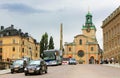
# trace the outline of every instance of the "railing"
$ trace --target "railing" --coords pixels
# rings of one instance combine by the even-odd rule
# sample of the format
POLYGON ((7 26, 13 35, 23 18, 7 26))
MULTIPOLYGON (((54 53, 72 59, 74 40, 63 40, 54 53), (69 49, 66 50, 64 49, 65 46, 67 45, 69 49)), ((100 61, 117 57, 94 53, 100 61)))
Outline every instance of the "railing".
POLYGON ((5 60, 0 60, 0 70, 5 69, 6 69, 10 68, 10 64, 13 62, 5 60))

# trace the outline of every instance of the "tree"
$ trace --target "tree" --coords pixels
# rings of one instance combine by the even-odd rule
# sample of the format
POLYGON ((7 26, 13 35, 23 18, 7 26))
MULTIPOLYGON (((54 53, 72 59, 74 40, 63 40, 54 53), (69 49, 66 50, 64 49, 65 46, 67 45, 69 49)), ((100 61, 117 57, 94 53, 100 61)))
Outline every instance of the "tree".
POLYGON ((54 49, 54 45, 53 38, 51 35, 49 42, 48 49, 54 49))
POLYGON ((43 34, 40 42, 40 57, 43 58, 43 51, 48 49, 48 35, 45 31, 45 34, 43 34))
POLYGON ((48 48, 48 34, 46 32, 44 35, 45 39, 44 37, 44 50, 47 50, 48 48))

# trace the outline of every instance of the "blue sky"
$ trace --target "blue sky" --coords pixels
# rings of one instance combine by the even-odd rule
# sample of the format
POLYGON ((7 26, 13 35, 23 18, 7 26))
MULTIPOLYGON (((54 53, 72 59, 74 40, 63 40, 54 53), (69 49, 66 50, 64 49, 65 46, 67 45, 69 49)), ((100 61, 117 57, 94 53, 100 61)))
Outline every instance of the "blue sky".
POLYGON ((102 21, 114 11, 120 4, 120 0, 103 0, 105 1, 97 0, 0 0, 0 16, 1 20, 0 21, 0 25, 3 26, 7 27, 13 24, 15 28, 20 29, 22 29, 23 32, 28 32, 33 38, 37 39, 38 43, 39 41, 40 43, 41 37, 45 32, 47 32, 49 36, 53 36, 54 41, 55 45, 55 48, 59 49, 59 42, 60 36, 59 38, 60 32, 60 23, 63 23, 63 42, 72 42, 74 38, 74 36, 78 34, 82 34, 81 29, 82 26, 85 22, 85 15, 86 15, 88 11, 88 7, 93 16, 93 22, 97 29, 96 35, 99 45, 100 43, 101 48, 103 47, 102 44, 103 43, 102 32, 101 25, 102 27, 102 21))

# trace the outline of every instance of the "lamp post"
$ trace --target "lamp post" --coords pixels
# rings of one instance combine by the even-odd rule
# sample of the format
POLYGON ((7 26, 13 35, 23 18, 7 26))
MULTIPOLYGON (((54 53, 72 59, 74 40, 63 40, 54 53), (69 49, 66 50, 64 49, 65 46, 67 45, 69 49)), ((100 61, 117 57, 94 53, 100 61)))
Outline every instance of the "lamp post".
POLYGON ((102 64, 103 62, 103 52, 101 48, 100 50, 100 58, 102 64))

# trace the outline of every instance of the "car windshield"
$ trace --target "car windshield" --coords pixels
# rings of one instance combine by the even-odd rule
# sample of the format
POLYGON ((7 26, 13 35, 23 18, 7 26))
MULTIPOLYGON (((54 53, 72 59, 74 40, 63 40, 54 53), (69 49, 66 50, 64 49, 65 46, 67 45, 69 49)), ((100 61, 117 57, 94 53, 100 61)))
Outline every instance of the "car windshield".
POLYGON ((71 58, 70 61, 77 61, 73 58, 71 58))
POLYGON ((34 60, 30 61, 29 65, 40 65, 40 61, 38 60, 34 60))
POLYGON ((14 61, 13 65, 19 65, 23 64, 23 60, 18 60, 14 61))
POLYGON ((56 57, 54 52, 45 52, 44 55, 44 60, 55 60, 56 57))
POLYGON ((65 61, 69 61, 69 58, 64 58, 61 60, 65 61))

